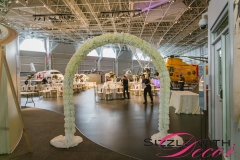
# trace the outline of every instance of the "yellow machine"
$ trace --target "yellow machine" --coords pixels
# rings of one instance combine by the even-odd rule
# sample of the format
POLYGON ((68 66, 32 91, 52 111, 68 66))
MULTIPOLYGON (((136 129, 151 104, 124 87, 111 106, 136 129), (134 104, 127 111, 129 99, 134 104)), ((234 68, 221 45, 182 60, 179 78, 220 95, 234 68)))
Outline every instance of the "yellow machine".
POLYGON ((194 65, 188 64, 182 61, 182 59, 178 58, 168 58, 166 64, 166 65, 168 69, 171 81, 172 82, 178 82, 180 79, 180 75, 181 75, 185 78, 185 82, 190 83, 194 83, 198 82, 198 65, 194 65))

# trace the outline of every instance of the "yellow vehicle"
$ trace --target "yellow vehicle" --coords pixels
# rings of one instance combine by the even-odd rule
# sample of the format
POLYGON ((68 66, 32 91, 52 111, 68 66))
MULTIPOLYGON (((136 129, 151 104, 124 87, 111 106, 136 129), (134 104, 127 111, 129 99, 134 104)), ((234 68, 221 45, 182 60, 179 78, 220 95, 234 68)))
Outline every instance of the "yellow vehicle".
POLYGON ((182 59, 173 57, 167 59, 166 65, 168 69, 171 81, 172 82, 178 82, 180 79, 180 75, 181 75, 185 78, 185 82, 190 83, 194 83, 198 82, 198 65, 194 65, 188 64, 182 61, 182 59))

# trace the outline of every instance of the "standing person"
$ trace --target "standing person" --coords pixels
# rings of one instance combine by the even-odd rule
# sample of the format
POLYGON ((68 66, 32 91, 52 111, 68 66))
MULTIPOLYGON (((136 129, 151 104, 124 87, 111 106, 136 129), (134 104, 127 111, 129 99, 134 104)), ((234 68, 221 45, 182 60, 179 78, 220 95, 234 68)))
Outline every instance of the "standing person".
POLYGON ((122 79, 123 88, 123 92, 124 100, 126 98, 125 95, 125 90, 127 93, 127 98, 130 99, 128 89, 128 80, 126 76, 124 75, 122 79))
POLYGON ((26 85, 28 85, 28 79, 23 83, 26 85))
POLYGON ((42 82, 43 84, 47 84, 48 82, 46 78, 43 78, 42 82))
POLYGON ((153 104, 153 99, 151 89, 151 85, 149 79, 145 79, 145 77, 146 76, 142 75, 142 83, 145 83, 146 87, 144 89, 144 100, 145 100, 143 104, 147 104, 147 92, 149 95, 151 100, 151 104, 153 104))
POLYGON ((185 79, 182 75, 180 75, 180 79, 179 84, 180 82, 180 88, 179 86, 180 90, 180 91, 184 91, 184 87, 185 79))

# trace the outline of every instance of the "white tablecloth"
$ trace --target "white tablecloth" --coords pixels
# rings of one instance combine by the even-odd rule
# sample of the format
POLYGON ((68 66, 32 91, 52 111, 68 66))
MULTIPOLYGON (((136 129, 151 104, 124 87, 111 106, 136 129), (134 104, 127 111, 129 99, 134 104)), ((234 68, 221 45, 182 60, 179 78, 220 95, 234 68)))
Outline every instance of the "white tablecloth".
POLYGON ((199 95, 195 93, 188 91, 173 91, 171 97, 170 102, 170 106, 172 106, 177 110, 174 112, 180 114, 178 113, 195 114, 200 114, 199 99, 199 95))

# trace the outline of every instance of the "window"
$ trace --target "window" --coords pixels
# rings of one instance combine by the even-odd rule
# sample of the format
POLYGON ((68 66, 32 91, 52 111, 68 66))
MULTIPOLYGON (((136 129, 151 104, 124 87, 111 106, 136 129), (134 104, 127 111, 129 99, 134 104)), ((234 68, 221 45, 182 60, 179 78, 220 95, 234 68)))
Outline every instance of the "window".
POLYGON ((92 50, 87 56, 94 56, 98 57, 98 52, 97 54, 96 50, 92 50))
POLYGON ((116 55, 113 49, 111 48, 104 48, 102 52, 103 56, 103 57, 112 58, 116 58, 116 55))
POLYGON ((170 72, 174 72, 174 67, 170 67, 169 73, 170 72))
POLYGON ((46 52, 44 45, 44 42, 42 40, 36 39, 25 39, 20 46, 20 50, 30 51, 41 52, 46 52))
POLYGON ((218 27, 214 32, 214 38, 215 38, 220 35, 220 34, 228 25, 229 24, 228 19, 228 11, 225 16, 222 21, 221 21, 219 26, 218 27))

